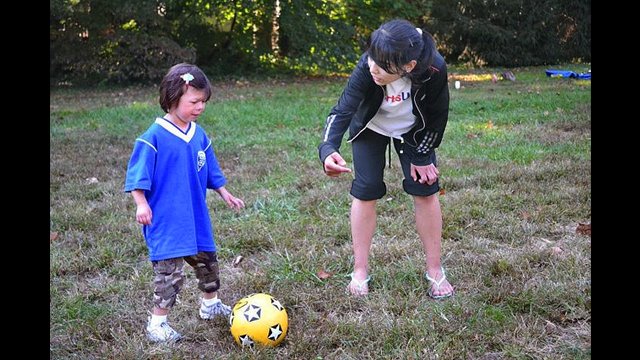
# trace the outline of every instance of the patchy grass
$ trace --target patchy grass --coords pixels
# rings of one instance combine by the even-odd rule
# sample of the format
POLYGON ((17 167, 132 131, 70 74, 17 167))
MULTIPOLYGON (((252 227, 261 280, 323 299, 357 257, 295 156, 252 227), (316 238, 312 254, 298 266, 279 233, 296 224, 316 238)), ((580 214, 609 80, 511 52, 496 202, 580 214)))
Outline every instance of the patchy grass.
MULTIPOLYGON (((151 268, 139 226, 134 222, 134 201, 122 191, 127 162, 135 139, 161 111, 155 97, 158 89, 52 90, 50 108, 50 358, 80 358, 260 358, 343 359, 368 358, 487 359, 520 358, 586 359, 591 357, 591 238, 575 230, 580 223, 591 223, 591 82, 545 77, 544 68, 512 69, 517 81, 491 81, 493 70, 452 72, 450 120, 438 154, 443 188, 441 199, 444 217, 443 260, 457 295, 444 301, 430 300, 422 273, 424 257, 412 220, 412 199, 402 191, 399 165, 394 154, 394 166, 385 175, 389 193, 378 203, 379 221, 371 252, 371 293, 366 299, 354 299, 344 292, 352 262, 349 222, 349 177, 327 178, 322 172, 316 150, 325 116, 339 95, 345 79, 218 83, 216 92, 199 122, 212 138, 231 191, 244 199, 248 207, 236 215, 213 192, 208 197, 218 241, 222 286, 219 296, 230 305, 251 292, 270 292, 287 307, 290 320, 288 338, 277 349, 240 349, 233 341, 224 318, 205 323, 197 317, 198 291, 192 270, 186 265, 186 283, 171 316, 171 322, 187 339, 175 345, 149 344, 143 330, 151 303, 151 268), (231 265, 238 254, 245 258, 238 267, 231 265), (463 82, 460 91, 452 88, 454 78, 463 82), (333 275, 323 280, 317 274, 321 269, 333 275)), ((349 162, 350 146, 344 143, 342 151, 349 162)))

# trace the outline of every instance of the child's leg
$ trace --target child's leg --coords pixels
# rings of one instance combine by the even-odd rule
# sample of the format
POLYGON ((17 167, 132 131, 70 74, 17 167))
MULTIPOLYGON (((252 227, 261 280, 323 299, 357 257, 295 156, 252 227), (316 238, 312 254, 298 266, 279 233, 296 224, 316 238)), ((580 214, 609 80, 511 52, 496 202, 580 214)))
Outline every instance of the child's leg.
POLYGON ((184 257, 185 261, 194 268, 195 274, 198 281, 198 287, 203 293, 203 297, 206 299, 210 299, 216 297, 217 291, 220 287, 219 270, 216 252, 206 252, 202 251, 192 256, 184 257))
POLYGON ((231 311, 230 307, 222 303, 217 297, 217 292, 220 287, 219 270, 216 252, 200 252, 193 256, 185 257, 185 261, 191 265, 194 269, 196 277, 198 280, 198 287, 203 293, 202 303, 200 309, 200 316, 204 319, 210 319, 217 315, 221 315, 225 316, 229 315, 231 311))
POLYGON ((175 258, 158 261, 153 261, 154 279, 154 306, 150 317, 147 324, 147 335, 150 340, 155 342, 168 341, 178 341, 182 336, 170 326, 167 321, 167 315, 170 309, 175 303, 177 296, 181 289, 183 282, 183 262, 182 258, 175 258))
POLYGON ((182 258, 175 258, 157 261, 153 261, 154 279, 154 307, 151 314, 162 316, 166 316, 175 303, 177 296, 181 289, 184 281, 183 268, 184 263, 182 258))

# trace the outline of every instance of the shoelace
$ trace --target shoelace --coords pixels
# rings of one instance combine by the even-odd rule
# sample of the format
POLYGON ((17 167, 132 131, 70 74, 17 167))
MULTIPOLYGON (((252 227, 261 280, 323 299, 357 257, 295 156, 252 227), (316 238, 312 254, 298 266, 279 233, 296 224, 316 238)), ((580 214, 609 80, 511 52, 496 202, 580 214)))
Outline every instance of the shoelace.
POLYGON ((170 327, 168 323, 165 322, 160 325, 160 326, 167 337, 172 338, 178 335, 178 334, 174 329, 170 327))
POLYGON ((214 304, 210 306, 205 306, 206 310, 214 315, 220 315, 220 314, 224 315, 229 314, 231 310, 230 307, 224 304, 220 301, 219 301, 214 304))

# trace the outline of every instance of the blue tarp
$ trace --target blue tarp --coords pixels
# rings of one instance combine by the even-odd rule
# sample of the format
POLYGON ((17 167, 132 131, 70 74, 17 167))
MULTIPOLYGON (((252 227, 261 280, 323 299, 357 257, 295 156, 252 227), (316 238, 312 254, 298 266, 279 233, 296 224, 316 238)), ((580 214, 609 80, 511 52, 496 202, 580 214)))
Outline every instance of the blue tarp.
POLYGON ((586 73, 577 73, 572 71, 564 70, 554 70, 550 69, 545 71, 546 75, 549 77, 575 78, 580 79, 591 79, 591 71, 590 71, 586 73))

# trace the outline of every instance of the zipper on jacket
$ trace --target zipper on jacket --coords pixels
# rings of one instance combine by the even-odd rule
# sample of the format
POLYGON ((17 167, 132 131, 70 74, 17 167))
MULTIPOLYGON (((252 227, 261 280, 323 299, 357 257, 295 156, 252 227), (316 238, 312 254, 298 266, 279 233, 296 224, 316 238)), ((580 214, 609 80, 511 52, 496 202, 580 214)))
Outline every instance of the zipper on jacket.
POLYGON ((415 131, 413 135, 413 140, 417 147, 417 144, 416 135, 419 131, 423 130, 426 126, 426 122, 422 113, 419 106, 418 105, 416 100, 418 97, 419 90, 422 88, 418 88, 416 91, 416 95, 413 99, 414 106, 415 106, 418 111, 419 114, 422 121, 423 125, 421 129, 415 131))
MULTIPOLYGON (((349 143, 353 141, 357 137, 366 129, 368 124, 373 118, 372 116, 372 118, 367 121, 367 122, 360 131, 349 140, 347 142, 349 143)), ((382 88, 383 94, 383 100, 384 98, 385 90, 383 86, 381 85, 377 85, 382 88)), ((376 112, 377 114, 377 109, 376 112)), ((375 117, 375 114, 374 115, 375 117)))
POLYGON ((392 167, 391 162, 391 149, 393 142, 393 137, 389 137, 388 150, 388 167, 390 168, 392 167))

